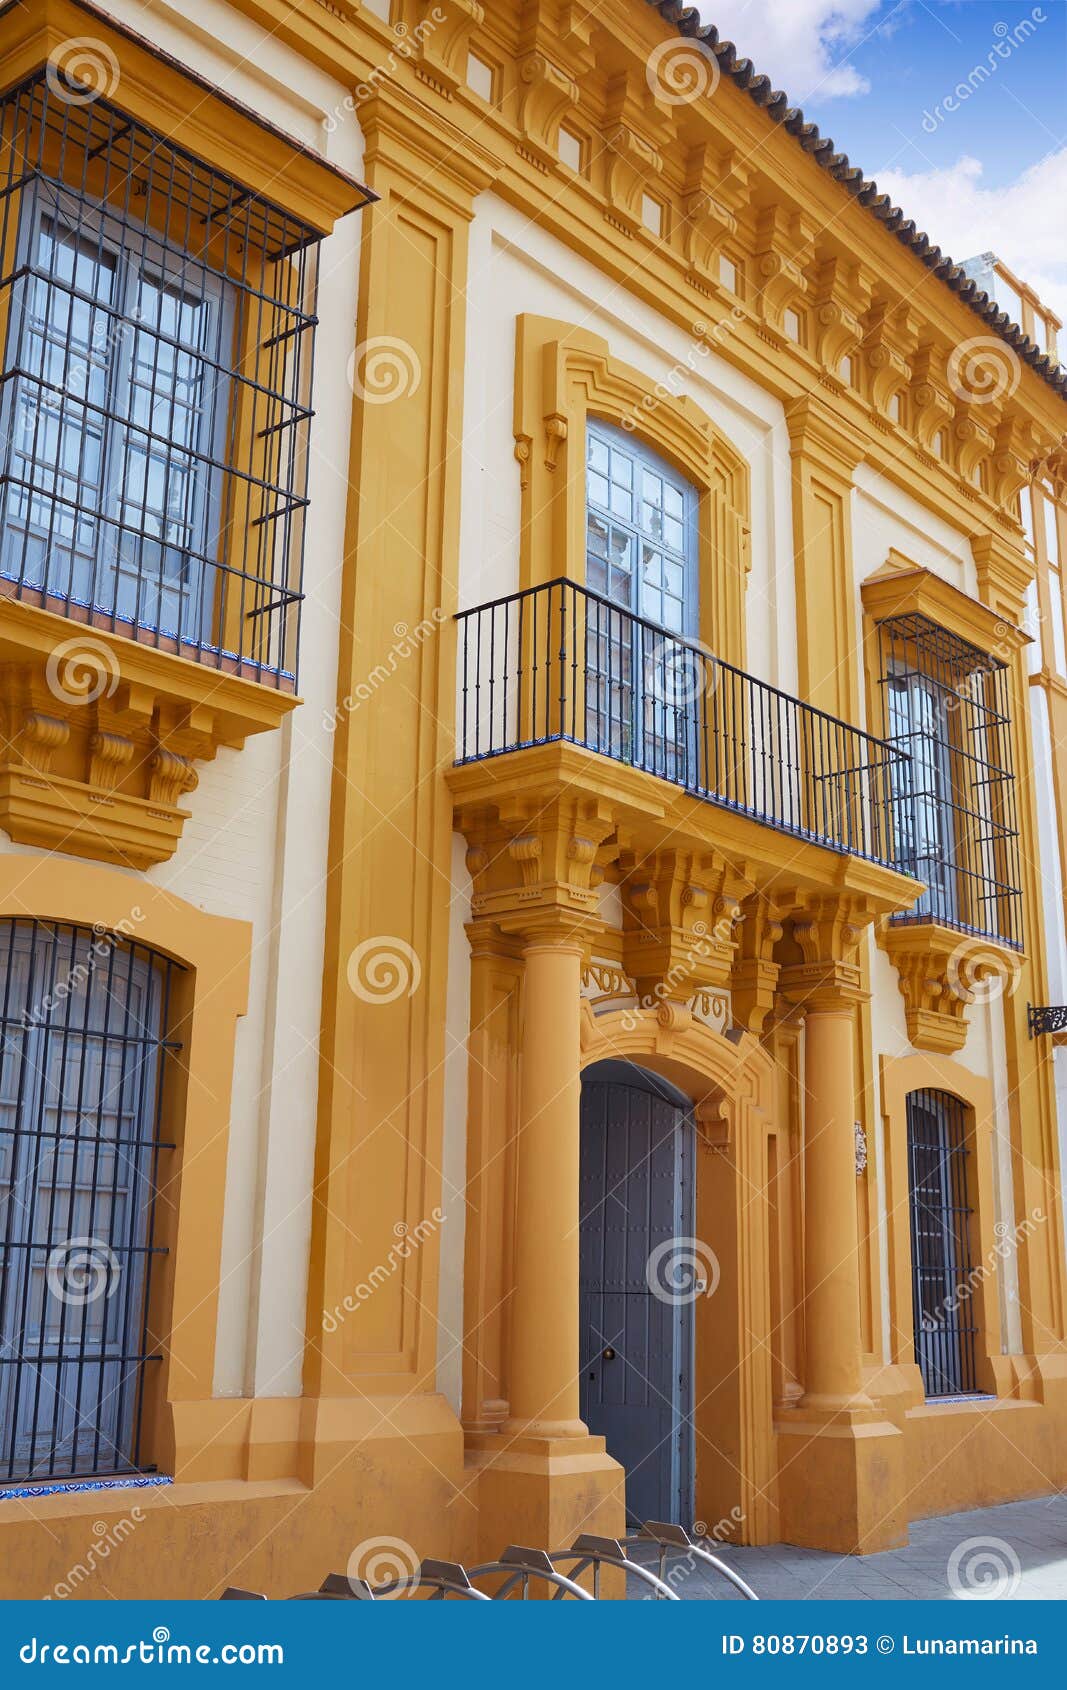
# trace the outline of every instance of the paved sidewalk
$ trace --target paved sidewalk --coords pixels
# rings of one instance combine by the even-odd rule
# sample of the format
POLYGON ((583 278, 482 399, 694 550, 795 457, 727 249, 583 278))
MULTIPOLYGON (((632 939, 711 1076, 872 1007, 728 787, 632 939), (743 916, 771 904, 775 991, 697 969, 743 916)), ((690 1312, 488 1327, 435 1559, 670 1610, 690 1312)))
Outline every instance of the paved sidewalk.
MULTIPOLYGON (((778 1544, 764 1547, 723 1547, 720 1557, 741 1574, 761 1599, 956 1600, 989 1594, 1011 1599, 1067 1600, 1067 1496, 1056 1496, 933 1518, 912 1523, 908 1547, 864 1557, 845 1557, 778 1544)), ((722 1578, 688 1564, 682 1555, 669 1562, 669 1580, 681 1599, 742 1600, 722 1578)), ((630 1593, 632 1600, 641 1594, 636 1584, 630 1593)))

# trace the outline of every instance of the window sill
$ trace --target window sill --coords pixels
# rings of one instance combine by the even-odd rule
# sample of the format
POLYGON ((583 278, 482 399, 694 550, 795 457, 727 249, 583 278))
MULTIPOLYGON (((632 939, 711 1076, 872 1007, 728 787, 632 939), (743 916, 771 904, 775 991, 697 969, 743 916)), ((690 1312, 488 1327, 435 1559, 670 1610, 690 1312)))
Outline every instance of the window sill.
POLYGON ((226 653, 212 653, 217 668, 182 654, 180 642, 152 643, 158 636, 125 637, 90 610, 68 616, 11 598, 0 589, 0 693, 5 749, 0 758, 0 826, 20 843, 141 869, 172 857, 188 814, 179 801, 197 785, 196 763, 213 759, 221 746, 240 748, 249 735, 276 729, 298 702, 290 679, 273 675, 268 686, 226 665, 226 653))

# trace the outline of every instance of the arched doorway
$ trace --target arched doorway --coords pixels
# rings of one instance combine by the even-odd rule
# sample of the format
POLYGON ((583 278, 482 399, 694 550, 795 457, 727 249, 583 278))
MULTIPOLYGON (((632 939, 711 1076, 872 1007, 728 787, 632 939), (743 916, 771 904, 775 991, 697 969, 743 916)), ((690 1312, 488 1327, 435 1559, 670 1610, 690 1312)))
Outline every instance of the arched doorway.
POLYGON ((592 1433, 605 1437, 608 1451, 626 1471, 626 1508, 630 1521, 663 1520, 690 1523, 693 1518, 693 1302, 701 1292, 699 1257, 692 1255, 694 1202, 694 1130, 691 1099, 662 1077, 627 1061, 605 1060, 586 1069, 582 1080, 580 1268, 581 1414, 592 1433))

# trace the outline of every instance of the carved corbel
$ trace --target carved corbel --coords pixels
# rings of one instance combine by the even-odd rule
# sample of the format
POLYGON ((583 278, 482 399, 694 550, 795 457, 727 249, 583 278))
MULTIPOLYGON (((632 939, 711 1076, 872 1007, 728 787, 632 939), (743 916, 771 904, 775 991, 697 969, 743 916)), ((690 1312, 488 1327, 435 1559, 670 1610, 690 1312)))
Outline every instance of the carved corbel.
POLYGON ((1067 499, 1067 433, 1053 445, 1049 446, 1040 454, 1032 459, 1029 465, 1029 478, 1033 480, 1044 480, 1049 483, 1056 498, 1061 501, 1067 499))
POLYGON ((627 234, 634 234, 644 227, 642 212, 642 200, 650 185, 662 170, 662 158, 658 150, 624 123, 617 123, 604 134, 608 152, 606 188, 609 205, 605 214, 609 222, 627 234))
POLYGON ((766 897, 756 895, 743 903, 737 959, 732 975, 731 996, 734 1023, 757 1036, 761 1035, 774 1004, 780 970, 773 951, 783 935, 782 911, 766 897))
POLYGON ((932 923, 884 924, 878 941, 893 963, 904 1002, 908 1037, 915 1048, 947 1055, 956 1054, 965 1044, 968 1031, 968 1011, 978 997, 1000 995, 1011 988, 1019 968, 1019 959, 1011 949, 932 923))
POLYGON ((603 877, 600 862, 601 849, 615 826, 610 807, 600 800, 580 796, 537 794, 505 799, 499 806, 462 809, 455 820, 467 841, 467 865, 473 879, 472 914, 476 920, 491 920, 508 929, 525 912, 523 919, 553 911, 577 919, 596 916, 598 902, 597 887, 603 877))
POLYGON ((805 290, 804 264, 811 258, 806 226, 798 215, 788 213, 781 205, 764 207, 757 222, 755 253, 758 290, 757 309, 763 321, 780 333, 784 311, 802 301, 805 290))
POLYGON ((153 804, 175 807, 183 795, 195 789, 198 783, 197 773, 188 758, 159 746, 151 758, 149 764, 148 800, 153 804))
POLYGON ((945 381, 942 358, 933 347, 925 346, 918 351, 914 360, 910 396, 915 435, 920 445, 929 453, 933 453, 935 442, 940 431, 949 427, 954 419, 954 403, 945 381))
POLYGON ((717 854, 662 850, 638 862, 622 858, 623 940, 624 967, 636 984, 640 1000, 688 1003, 699 990, 727 990, 734 960, 742 898, 752 890, 751 882, 717 854))
POLYGON ((419 0, 419 19, 407 39, 415 38, 414 65, 416 75, 450 99, 466 80, 467 62, 471 34, 484 20, 484 7, 478 0, 419 0))
POLYGON ((88 784, 96 790, 114 791, 133 759, 135 748, 133 740, 123 735, 98 730, 92 734, 88 746, 89 753, 88 784))
POLYGON ((812 268, 809 295, 813 310, 813 353, 829 373, 836 374, 844 357, 851 355, 859 345, 863 331, 862 318, 869 302, 870 290, 859 266, 846 264, 838 255, 820 259, 812 268))
POLYGON ((1032 425, 1021 413, 1013 410, 1002 418, 995 432, 990 481, 988 492, 998 507, 1014 515, 1020 490, 1033 478, 1032 463, 1035 440, 1032 425))
POLYGON ((68 722, 39 711, 29 710, 23 716, 16 740, 17 750, 24 764, 39 774, 45 775, 50 772, 56 755, 67 743, 70 737, 71 729, 68 722))
POLYGON ((952 433, 955 444, 955 460, 960 473, 971 485, 981 485, 980 475, 981 467, 992 455, 995 443, 994 435, 976 413, 973 406, 962 404, 957 407, 952 433))
POLYGON ((688 281, 706 293, 718 282, 717 259, 723 242, 736 232, 736 219, 723 203, 704 189, 686 195, 683 204, 683 237, 688 281))
POLYGON ((718 281, 718 255, 724 241, 737 233, 737 219, 722 185, 724 175, 728 176, 706 144, 690 148, 683 206, 682 238, 690 282, 707 293, 718 281))
POLYGON ((729 1157, 733 1150, 733 1122, 734 1112, 731 1100, 721 1093, 713 1093, 699 1102, 694 1109, 693 1116, 697 1131, 698 1143, 705 1149, 720 1156, 729 1157))
POLYGON ((801 897, 795 901, 790 935, 795 956, 780 971, 780 989, 789 1001, 806 1009, 835 1008, 857 1004, 864 999, 858 949, 865 929, 874 918, 874 911, 861 897, 842 895, 829 898, 801 897))
POLYGON ((559 163, 558 141, 561 123, 568 110, 579 102, 579 91, 574 81, 540 52, 526 54, 519 66, 519 76, 523 91, 520 100, 518 119, 520 135, 519 152, 542 172, 554 169, 559 163))
POLYGON ((907 306, 880 298, 867 313, 861 349, 861 360, 867 375, 868 397, 873 407, 884 420, 896 426, 893 404, 894 396, 910 389, 913 377, 911 361, 917 346, 916 321, 907 306))

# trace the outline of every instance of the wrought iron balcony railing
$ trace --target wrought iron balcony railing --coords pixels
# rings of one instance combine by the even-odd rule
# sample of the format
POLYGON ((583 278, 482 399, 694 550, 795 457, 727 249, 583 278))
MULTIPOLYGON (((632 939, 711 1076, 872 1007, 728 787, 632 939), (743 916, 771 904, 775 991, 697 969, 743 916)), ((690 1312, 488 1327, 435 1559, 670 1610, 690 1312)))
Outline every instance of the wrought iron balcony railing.
POLYGON ((908 754, 726 663, 695 642, 671 633, 572 581, 563 578, 459 613, 460 764, 554 741, 569 742, 669 781, 695 796, 739 812, 797 838, 890 865, 893 861, 893 808, 908 754))

